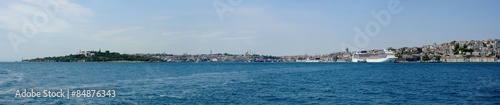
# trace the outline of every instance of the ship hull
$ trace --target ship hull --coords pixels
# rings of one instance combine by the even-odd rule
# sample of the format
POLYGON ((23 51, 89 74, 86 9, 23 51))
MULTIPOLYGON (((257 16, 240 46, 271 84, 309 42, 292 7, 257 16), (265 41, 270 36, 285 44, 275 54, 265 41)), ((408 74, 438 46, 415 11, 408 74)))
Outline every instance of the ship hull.
POLYGON ((352 59, 352 62, 394 62, 398 59, 396 58, 381 58, 377 59, 352 59))

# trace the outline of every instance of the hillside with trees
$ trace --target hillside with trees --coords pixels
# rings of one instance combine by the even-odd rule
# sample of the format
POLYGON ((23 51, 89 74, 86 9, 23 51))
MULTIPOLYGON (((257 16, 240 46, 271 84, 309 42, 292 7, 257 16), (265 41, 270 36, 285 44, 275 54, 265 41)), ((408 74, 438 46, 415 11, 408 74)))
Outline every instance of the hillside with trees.
POLYGON ((64 56, 54 57, 37 58, 35 59, 23 60, 23 62, 149 62, 160 61, 160 59, 151 57, 134 55, 125 54, 121 54, 117 52, 113 52, 107 51, 103 52, 99 51, 83 51, 78 54, 72 54, 64 56))

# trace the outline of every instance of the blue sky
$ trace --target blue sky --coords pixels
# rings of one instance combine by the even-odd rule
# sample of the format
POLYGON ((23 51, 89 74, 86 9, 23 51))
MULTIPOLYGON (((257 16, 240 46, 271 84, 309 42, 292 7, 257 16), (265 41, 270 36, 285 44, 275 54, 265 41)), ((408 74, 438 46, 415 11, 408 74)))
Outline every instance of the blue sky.
POLYGON ((59 11, 52 16, 33 21, 32 16, 42 16, 36 13, 49 14, 39 5, 39 0, 24 0, 22 1, 0 1, 0 61, 17 61, 23 58, 31 58, 74 54, 81 50, 96 50, 100 49, 132 54, 133 53, 145 53, 200 54, 209 53, 210 49, 215 53, 235 53, 240 54, 250 51, 260 54, 280 55, 325 54, 339 51, 350 44, 352 50, 369 49, 383 49, 389 47, 410 47, 436 43, 448 42, 454 40, 477 40, 499 38, 500 34, 500 1, 496 0, 371 0, 245 0, 233 5, 226 0, 77 0, 45 0, 58 6, 52 6, 49 11, 57 7, 59 11), (379 33, 374 36, 367 36, 369 42, 363 42, 363 46, 356 45, 356 27, 364 31, 366 25, 372 21, 377 22, 371 11, 388 11, 388 4, 398 2, 402 12, 395 14, 391 14, 390 22, 387 26, 379 28, 379 33), (39 26, 35 26, 38 32, 31 36, 24 36, 23 31, 24 24, 23 17, 27 18, 28 22, 49 20, 44 24, 39 26), (219 15, 214 5, 214 1, 227 6, 223 10, 233 9, 219 15), (24 39, 25 42, 13 47, 12 39, 24 39))

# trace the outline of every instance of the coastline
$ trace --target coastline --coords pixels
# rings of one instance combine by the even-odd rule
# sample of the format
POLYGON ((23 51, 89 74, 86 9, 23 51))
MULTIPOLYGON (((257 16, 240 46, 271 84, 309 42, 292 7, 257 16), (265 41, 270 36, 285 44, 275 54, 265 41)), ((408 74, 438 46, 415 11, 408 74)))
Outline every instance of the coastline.
MULTIPOLYGON (((1 63, 307 63, 305 64, 309 63, 313 64, 314 63, 361 63, 359 62, 157 62, 139 61, 115 61, 97 62, 28 62, 12 61, 9 61, 5 62, 0 62, 1 63)), ((432 62, 414 61, 409 62, 403 61, 399 62, 364 62, 360 64, 366 63, 375 64, 382 64, 395 63, 399 63, 403 64, 408 63, 500 63, 500 61, 490 62, 432 62)))

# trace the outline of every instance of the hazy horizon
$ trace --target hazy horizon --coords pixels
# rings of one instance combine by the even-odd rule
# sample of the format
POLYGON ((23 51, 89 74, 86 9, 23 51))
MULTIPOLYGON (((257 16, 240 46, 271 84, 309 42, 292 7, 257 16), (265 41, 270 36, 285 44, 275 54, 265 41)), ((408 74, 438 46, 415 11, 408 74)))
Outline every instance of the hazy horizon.
POLYGON ((352 50, 410 47, 449 42, 455 40, 475 40, 498 39, 500 35, 500 13, 500 0, 442 0, 438 1, 426 0, 379 0, 375 1, 353 0, 327 0, 315 1, 293 0, 282 1, 254 0, 153 0, 149 1, 131 0, 124 1, 120 0, 45 0, 41 1, 35 0, 23 0, 21 1, 0 1, 0 33, 4 34, 0 38, 0 61, 17 61, 32 58, 73 54, 79 51, 96 50, 100 49, 129 54, 138 53, 200 54, 216 53, 231 53, 240 54, 250 51, 265 55, 281 55, 325 54, 342 51, 343 47, 348 47, 352 50), (368 42, 354 40, 364 37, 368 42), (365 28, 370 25, 379 27, 365 28), (366 35, 359 35, 360 31, 366 35))

